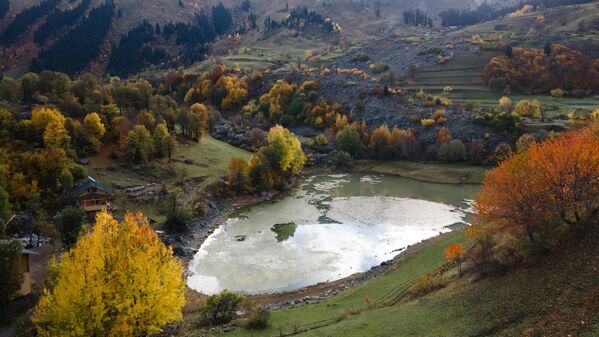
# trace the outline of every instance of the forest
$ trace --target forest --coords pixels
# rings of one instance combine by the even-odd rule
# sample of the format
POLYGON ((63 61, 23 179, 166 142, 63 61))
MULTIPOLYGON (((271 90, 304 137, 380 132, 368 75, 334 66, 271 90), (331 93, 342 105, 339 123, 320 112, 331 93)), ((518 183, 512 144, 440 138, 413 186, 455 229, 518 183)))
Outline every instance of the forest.
POLYGON ((43 51, 32 63, 31 69, 34 71, 51 70, 58 71, 73 75, 85 69, 91 62, 97 58, 102 47, 103 42, 110 27, 115 10, 114 2, 109 0, 102 5, 92 10, 87 18, 82 21, 74 28, 61 38, 51 47, 43 51))
POLYGON ((7 46, 13 43, 37 20, 43 16, 56 10, 56 6, 60 3, 60 0, 44 0, 39 4, 19 13, 10 23, 0 36, 0 44, 7 46))

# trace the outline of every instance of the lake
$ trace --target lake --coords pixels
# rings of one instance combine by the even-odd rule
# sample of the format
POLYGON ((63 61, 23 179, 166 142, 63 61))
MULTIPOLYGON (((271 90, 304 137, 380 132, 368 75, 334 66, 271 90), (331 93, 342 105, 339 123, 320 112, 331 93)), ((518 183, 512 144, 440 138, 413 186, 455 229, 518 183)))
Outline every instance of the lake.
POLYGON ((317 174, 308 176, 294 189, 269 202, 238 211, 205 240, 188 267, 192 274, 187 280, 188 287, 206 294, 215 294, 225 289, 242 294, 253 294, 289 291, 322 282, 334 281, 371 268, 393 258, 408 246, 467 224, 470 215, 471 203, 481 188, 476 185, 460 185, 428 183, 390 175, 355 173, 339 174, 317 174))

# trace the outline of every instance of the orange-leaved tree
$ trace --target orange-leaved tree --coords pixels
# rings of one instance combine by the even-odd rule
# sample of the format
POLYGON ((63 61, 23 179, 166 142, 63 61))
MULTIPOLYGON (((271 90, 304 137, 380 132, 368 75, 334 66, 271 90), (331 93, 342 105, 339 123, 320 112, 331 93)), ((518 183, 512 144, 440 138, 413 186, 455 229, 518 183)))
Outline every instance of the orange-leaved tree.
POLYGON ((533 143, 527 151, 511 156, 486 174, 481 191, 476 201, 475 208, 478 214, 478 222, 493 224, 500 231, 507 231, 515 234, 525 233, 531 242, 541 233, 551 234, 548 226, 552 224, 571 225, 596 214, 599 210, 597 203, 599 196, 599 139, 589 128, 566 133, 541 143, 533 143))
POLYGON ((450 245, 445 249, 444 254, 446 258, 449 262, 457 264, 459 273, 461 274, 462 272, 461 265, 465 255, 465 251, 463 245, 459 243, 454 243, 450 245))
POLYGON ((139 213, 135 215, 127 214, 123 222, 116 221, 110 214, 104 212, 99 214, 91 234, 81 237, 73 249, 64 254, 60 260, 53 268, 50 288, 45 290, 35 310, 33 318, 39 336, 145 336, 159 331, 162 326, 182 319, 181 309, 184 304, 184 284, 181 264, 172 254, 171 249, 165 247, 157 235, 149 226, 146 218, 139 213))

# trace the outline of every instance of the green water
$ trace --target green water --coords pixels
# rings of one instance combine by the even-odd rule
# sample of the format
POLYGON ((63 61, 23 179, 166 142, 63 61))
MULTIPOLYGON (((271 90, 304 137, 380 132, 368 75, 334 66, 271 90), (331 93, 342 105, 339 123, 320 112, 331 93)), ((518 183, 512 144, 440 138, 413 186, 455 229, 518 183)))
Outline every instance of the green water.
POLYGON ((477 185, 434 184, 393 176, 375 174, 349 173, 345 174, 319 174, 306 177, 297 188, 272 201, 242 210, 230 218, 205 241, 189 266, 192 275, 188 279, 188 285, 193 289, 210 294, 226 289, 241 293, 268 293, 291 290, 322 282, 334 280, 367 270, 391 258, 408 246, 468 222, 470 202, 480 190, 477 185))

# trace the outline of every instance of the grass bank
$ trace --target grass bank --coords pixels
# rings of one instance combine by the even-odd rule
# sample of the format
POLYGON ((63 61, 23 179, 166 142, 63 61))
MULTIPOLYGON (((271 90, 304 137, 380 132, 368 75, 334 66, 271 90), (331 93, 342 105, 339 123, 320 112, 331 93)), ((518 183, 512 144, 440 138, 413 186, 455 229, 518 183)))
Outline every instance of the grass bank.
POLYGON ((148 189, 155 193, 161 189, 163 185, 169 190, 184 181, 185 192, 182 197, 182 202, 190 202, 196 199, 207 186, 215 182, 226 173, 230 157, 241 157, 247 160, 252 154, 206 135, 198 142, 192 142, 178 143, 171 165, 165 160, 155 161, 146 165, 133 165, 123 164, 108 158, 108 151, 104 151, 94 158, 90 158, 89 175, 111 186, 113 195, 112 205, 117 208, 116 214, 121 214, 128 210, 133 211, 141 211, 149 218, 159 223, 166 219, 160 212, 161 205, 157 202, 145 201, 129 197, 122 188, 114 188, 120 186, 125 187, 149 185, 148 189))
POLYGON ((362 172, 369 172, 394 175, 426 182, 458 184, 481 184, 485 173, 488 167, 482 166, 475 166, 463 164, 447 164, 425 163, 401 161, 387 161, 362 160, 354 162, 352 168, 357 171, 362 172))

